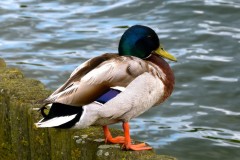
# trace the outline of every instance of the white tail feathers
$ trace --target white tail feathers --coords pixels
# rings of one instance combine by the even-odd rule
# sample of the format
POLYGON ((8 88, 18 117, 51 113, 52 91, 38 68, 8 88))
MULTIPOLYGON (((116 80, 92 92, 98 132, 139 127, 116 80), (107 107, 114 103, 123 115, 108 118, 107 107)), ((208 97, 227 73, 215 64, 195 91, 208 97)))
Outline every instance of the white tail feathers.
POLYGON ((38 128, 54 127, 56 127, 66 123, 72 120, 76 117, 77 114, 73 114, 75 115, 65 116, 57 117, 44 121, 43 122, 44 118, 39 121, 40 122, 35 123, 35 126, 38 128))

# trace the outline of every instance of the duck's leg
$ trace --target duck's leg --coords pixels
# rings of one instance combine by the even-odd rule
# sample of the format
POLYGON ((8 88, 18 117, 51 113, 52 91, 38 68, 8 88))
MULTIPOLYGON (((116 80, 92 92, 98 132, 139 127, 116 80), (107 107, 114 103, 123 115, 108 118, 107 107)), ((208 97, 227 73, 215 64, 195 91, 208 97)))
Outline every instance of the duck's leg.
POLYGON ((131 142, 130 134, 130 130, 129 123, 127 122, 123 122, 123 128, 125 137, 125 141, 123 145, 123 147, 127 149, 128 150, 150 150, 153 148, 148 146, 144 143, 142 143, 133 145, 131 142))
POLYGON ((113 138, 109 130, 108 126, 103 126, 104 133, 105 137, 105 143, 109 142, 112 143, 119 143, 117 144, 121 143, 124 143, 125 141, 125 137, 121 136, 118 136, 113 138))

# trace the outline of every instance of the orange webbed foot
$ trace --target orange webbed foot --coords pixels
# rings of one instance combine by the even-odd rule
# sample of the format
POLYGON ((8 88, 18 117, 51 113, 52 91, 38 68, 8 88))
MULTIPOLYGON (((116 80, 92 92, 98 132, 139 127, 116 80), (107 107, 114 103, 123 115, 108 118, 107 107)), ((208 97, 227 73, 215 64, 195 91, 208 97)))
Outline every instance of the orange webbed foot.
POLYGON ((105 143, 110 142, 110 143, 119 144, 123 144, 125 141, 125 137, 121 136, 117 136, 117 137, 112 138, 114 137, 109 137, 105 138, 105 143))
POLYGON ((125 137, 123 136, 118 136, 113 138, 107 126, 103 126, 104 133, 105 137, 105 143, 110 142, 110 143, 119 144, 123 144, 125 141, 125 137))
POLYGON ((147 146, 145 143, 142 143, 138 144, 129 144, 125 145, 125 144, 121 147, 127 150, 132 150, 136 151, 145 150, 152 150, 152 147, 147 146))
POLYGON ((130 134, 130 128, 128 122, 124 122, 123 125, 124 133, 125 137, 125 141, 123 145, 123 149, 124 148, 127 150, 132 150, 136 151, 145 150, 150 150, 153 148, 149 146, 148 146, 144 143, 137 144, 133 144, 131 143, 130 134))
POLYGON ((122 149, 137 151, 146 150, 150 150, 153 148, 149 146, 144 143, 136 144, 132 144, 130 136, 130 134, 129 130, 130 130, 128 122, 124 122, 123 125, 124 132, 124 136, 118 136, 113 138, 107 126, 103 126, 104 133, 105 137, 105 143, 110 142, 110 143, 119 144, 123 144, 122 147, 122 149))

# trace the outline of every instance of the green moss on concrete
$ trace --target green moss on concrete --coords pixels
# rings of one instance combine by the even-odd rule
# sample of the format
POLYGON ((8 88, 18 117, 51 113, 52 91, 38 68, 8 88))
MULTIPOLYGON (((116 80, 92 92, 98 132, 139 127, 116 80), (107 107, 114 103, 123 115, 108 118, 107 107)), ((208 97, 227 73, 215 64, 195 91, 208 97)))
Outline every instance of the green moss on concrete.
MULTIPOLYGON (((35 103, 38 100, 46 98, 52 91, 47 90, 42 83, 36 80, 25 78, 21 71, 15 68, 7 68, 0 64, 0 144, 0 159, 14 159, 55 160, 61 159, 84 160, 107 160, 111 159, 126 160, 138 159, 139 160, 173 160, 174 158, 166 156, 157 155, 152 151, 142 151, 138 152, 130 151, 123 151, 119 145, 105 144, 104 142, 102 128, 100 127, 90 127, 85 129, 79 130, 41 129, 37 129, 33 124, 41 119, 41 115, 35 110, 40 106, 35 103)), ((112 134, 115 135, 123 134, 120 130, 112 129, 112 134)))

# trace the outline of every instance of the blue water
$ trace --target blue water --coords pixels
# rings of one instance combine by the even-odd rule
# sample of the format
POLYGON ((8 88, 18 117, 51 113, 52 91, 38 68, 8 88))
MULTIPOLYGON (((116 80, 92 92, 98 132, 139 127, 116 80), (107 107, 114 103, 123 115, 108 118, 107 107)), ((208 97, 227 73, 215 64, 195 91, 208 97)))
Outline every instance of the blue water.
POLYGON ((110 0, 92 0, 88 1, 66 0, 57 1, 29 0, 8 0, 0 2, 0 57, 4 58, 9 66, 18 67, 22 69, 27 77, 39 79, 49 88, 54 90, 66 80, 75 67, 88 59, 106 52, 117 52, 118 42, 126 27, 136 24, 146 25, 152 27, 160 37, 162 43, 167 50, 178 58, 178 63, 169 62, 175 73, 176 83, 174 92, 170 98, 160 106, 155 107, 137 118, 131 121, 131 133, 134 138, 148 143, 155 148, 157 153, 171 155, 181 160, 211 160, 226 159, 237 160, 240 156, 240 82, 240 67, 239 63, 240 57, 240 0, 151 0, 147 1, 127 0, 122 1, 110 0))

